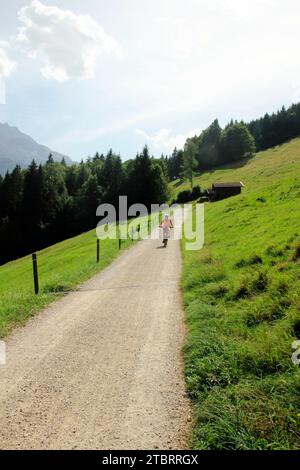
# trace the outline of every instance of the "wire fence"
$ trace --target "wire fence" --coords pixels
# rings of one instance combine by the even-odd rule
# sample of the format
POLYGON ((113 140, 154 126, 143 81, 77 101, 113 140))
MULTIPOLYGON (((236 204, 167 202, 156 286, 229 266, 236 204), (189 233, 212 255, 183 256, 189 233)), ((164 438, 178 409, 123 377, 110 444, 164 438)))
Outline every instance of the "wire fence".
MULTIPOLYGON (((103 225, 100 231, 105 237, 99 238, 99 232, 95 233, 88 232, 57 244, 35 253, 19 261, 15 266, 11 265, 9 270, 13 271, 11 288, 15 289, 13 280, 20 267, 24 275, 19 286, 28 291, 28 287, 35 295, 42 294, 55 294, 67 292, 76 289, 76 285, 95 274, 117 257, 120 251, 126 249, 138 241, 150 236, 154 228, 158 227, 162 219, 162 213, 154 213, 148 216, 142 216, 119 223, 103 225)), ((0 283, 1 281, 1 267, 0 269, 0 283)))

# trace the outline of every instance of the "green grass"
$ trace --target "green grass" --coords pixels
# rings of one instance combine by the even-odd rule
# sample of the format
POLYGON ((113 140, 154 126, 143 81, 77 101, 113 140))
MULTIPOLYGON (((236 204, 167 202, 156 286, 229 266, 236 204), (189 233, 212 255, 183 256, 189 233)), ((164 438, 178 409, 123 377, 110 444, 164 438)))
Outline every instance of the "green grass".
MULTIPOLYGON (((293 340, 300 339, 300 140, 296 139, 288 144, 260 153, 245 165, 234 168, 223 168, 197 177, 195 183, 205 188, 215 181, 243 181, 245 185, 242 195, 219 202, 205 204, 205 247, 199 252, 185 251, 183 242, 184 265, 182 282, 189 333, 185 350, 185 368, 188 391, 195 405, 195 424, 191 445, 197 449, 300 449, 300 366, 295 366, 291 360, 293 340)), ((173 192, 179 192, 188 185, 173 187, 173 192)))
MULTIPOLYGON (((73 289, 80 283, 86 280, 104 268, 114 259, 118 256, 119 252, 118 240, 101 240, 100 245, 101 254, 99 265, 96 261, 96 231, 93 230, 57 244, 38 252, 38 265, 40 285, 40 295, 34 295, 31 255, 14 261, 0 267, 0 338, 11 332, 13 328, 24 324, 27 319, 47 305, 64 292, 73 289)), ((147 217, 140 218, 141 228, 141 236, 147 229, 147 217)), ((122 250, 132 245, 131 240, 122 240, 122 250)))

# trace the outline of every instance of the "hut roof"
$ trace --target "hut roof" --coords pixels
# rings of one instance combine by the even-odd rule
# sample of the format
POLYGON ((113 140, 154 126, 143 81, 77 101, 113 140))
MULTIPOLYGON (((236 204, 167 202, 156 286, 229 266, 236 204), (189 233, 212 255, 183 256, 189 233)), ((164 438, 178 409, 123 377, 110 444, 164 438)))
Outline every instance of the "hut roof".
POLYGON ((224 188, 241 187, 239 188, 244 187, 244 184, 241 182, 230 182, 226 183, 215 183, 211 186, 215 189, 216 188, 224 188))

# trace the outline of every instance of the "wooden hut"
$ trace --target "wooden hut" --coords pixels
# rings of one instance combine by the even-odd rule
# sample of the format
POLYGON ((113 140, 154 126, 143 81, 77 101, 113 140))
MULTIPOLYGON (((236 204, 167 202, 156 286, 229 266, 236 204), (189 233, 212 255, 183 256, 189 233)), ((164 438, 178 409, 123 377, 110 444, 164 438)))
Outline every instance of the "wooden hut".
POLYGON ((211 201, 216 201, 220 200, 241 194, 242 189, 245 185, 241 182, 231 182, 227 183, 214 183, 208 193, 211 201))

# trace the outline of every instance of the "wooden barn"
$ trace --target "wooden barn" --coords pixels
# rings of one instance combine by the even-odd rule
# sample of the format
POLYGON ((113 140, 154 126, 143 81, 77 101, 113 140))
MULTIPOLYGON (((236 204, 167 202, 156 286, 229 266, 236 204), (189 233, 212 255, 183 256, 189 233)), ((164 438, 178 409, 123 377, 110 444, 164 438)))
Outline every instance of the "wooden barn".
POLYGON ((228 183, 215 183, 211 186, 213 187, 207 191, 209 197, 211 201, 216 201, 220 200, 241 194, 242 189, 245 185, 241 182, 230 182, 228 183))

